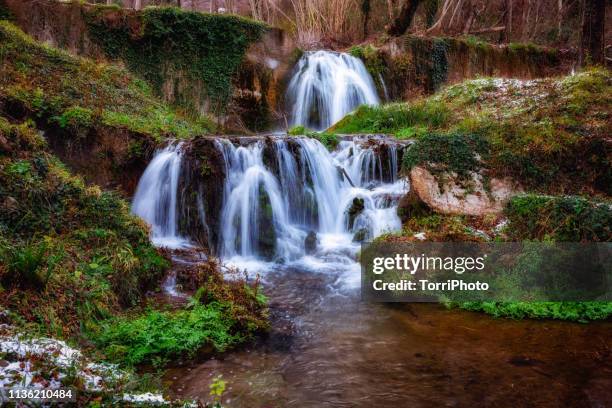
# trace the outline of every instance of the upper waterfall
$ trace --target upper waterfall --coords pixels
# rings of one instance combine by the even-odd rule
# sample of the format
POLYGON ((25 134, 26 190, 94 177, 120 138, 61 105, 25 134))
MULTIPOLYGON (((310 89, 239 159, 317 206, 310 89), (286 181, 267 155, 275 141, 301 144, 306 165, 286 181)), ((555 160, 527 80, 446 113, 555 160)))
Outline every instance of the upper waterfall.
POLYGON ((297 65, 292 78, 289 84, 287 93, 291 115, 291 126, 302 125, 313 130, 325 130, 362 104, 375 105, 380 103, 374 82, 361 60, 344 53, 325 51, 305 52, 297 65))

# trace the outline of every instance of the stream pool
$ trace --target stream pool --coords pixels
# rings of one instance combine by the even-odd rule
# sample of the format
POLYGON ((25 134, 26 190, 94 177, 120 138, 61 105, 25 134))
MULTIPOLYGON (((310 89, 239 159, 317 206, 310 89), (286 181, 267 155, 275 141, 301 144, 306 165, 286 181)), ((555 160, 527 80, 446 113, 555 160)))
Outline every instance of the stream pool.
POLYGON ((388 305, 361 302, 358 290, 345 284, 342 271, 315 272, 304 266, 269 266, 265 274, 265 290, 270 300, 272 323, 272 332, 254 344, 205 361, 188 363, 169 369, 163 378, 173 397, 209 400, 209 385, 213 378, 221 374, 228 384, 223 399, 224 407, 270 408, 275 407, 500 407, 605 407, 612 398, 612 363, 609 343, 611 323, 576 324, 553 321, 517 321, 493 318, 482 314, 447 309, 434 304, 388 305))

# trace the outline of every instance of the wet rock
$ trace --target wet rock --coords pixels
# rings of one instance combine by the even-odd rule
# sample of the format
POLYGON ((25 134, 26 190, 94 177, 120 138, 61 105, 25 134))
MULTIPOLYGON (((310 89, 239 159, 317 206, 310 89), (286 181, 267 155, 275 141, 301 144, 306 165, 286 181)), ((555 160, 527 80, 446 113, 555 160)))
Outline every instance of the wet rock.
POLYGON ((256 245, 261 255, 267 260, 272 260, 276 253, 277 238, 272 207, 268 194, 262 185, 260 185, 259 192, 259 210, 257 220, 258 229, 260 233, 257 239, 256 245))
POLYGON ((431 209, 437 213, 455 215, 483 216, 489 214, 500 214, 506 202, 512 197, 522 192, 521 188, 509 178, 501 179, 491 179, 487 186, 482 175, 474 172, 470 180, 459 183, 455 174, 448 174, 443 178, 435 176, 425 168, 416 165, 410 172, 411 190, 431 209))
POLYGON ((361 228, 355 233, 353 238, 353 242, 363 242, 367 240, 369 236, 369 232, 367 228, 361 228))
POLYGON ((351 206, 348 210, 348 223, 349 229, 352 229, 356 218, 359 215, 363 212, 365 208, 365 204, 364 199, 356 197, 354 198, 351 206))
POLYGON ((316 232, 312 231, 310 231, 305 239, 305 253, 309 255, 315 253, 317 249, 318 244, 318 240, 316 232))

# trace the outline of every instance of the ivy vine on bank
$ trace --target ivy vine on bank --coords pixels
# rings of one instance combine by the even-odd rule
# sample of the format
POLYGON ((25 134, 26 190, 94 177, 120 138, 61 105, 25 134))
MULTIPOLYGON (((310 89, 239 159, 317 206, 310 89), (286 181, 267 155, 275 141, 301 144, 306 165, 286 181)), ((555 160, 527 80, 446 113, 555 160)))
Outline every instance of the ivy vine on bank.
MULTIPOLYGON (((149 82, 158 93, 162 93, 164 82, 169 78, 178 78, 187 80, 191 84, 200 84, 200 89, 193 90, 207 96, 210 103, 210 110, 216 113, 223 113, 232 92, 232 79, 239 67, 249 46, 260 39, 267 30, 266 25, 242 17, 185 11, 172 7, 148 8, 140 12, 120 9, 112 6, 98 6, 84 10, 91 40, 99 46, 108 58, 123 61, 129 69, 149 82)), ((189 100, 177 100, 178 104, 189 108, 189 100)))

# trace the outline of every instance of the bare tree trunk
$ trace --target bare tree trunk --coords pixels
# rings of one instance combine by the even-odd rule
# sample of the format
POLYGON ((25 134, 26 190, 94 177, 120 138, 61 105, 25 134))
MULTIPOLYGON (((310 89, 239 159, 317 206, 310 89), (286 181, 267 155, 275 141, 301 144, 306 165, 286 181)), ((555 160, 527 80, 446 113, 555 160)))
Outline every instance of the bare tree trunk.
POLYGON ((421 0, 405 0, 402 5, 399 15, 393 22, 387 31, 391 35, 395 36, 399 36, 403 35, 410 26, 421 0))
POLYGON ((583 0, 582 13, 582 26, 580 48, 580 58, 579 62, 581 66, 595 64, 603 64, 605 55, 604 50, 605 16, 606 4, 606 0, 583 0))
POLYGON ((387 0, 387 7, 389 19, 389 21, 393 20, 395 14, 395 10, 393 0, 387 0))
POLYGON ((134 9, 136 10, 140 10, 142 7, 142 0, 134 0, 134 9))
POLYGON ((465 34, 468 34, 470 31, 476 16, 476 9, 473 4, 471 0, 468 0, 468 3, 467 3, 465 8, 468 10, 469 14, 462 31, 464 35, 465 34))
POLYGON ((558 0, 558 34, 557 36, 560 41, 562 34, 563 12, 563 0, 558 0))
POLYGON ((370 15, 371 8, 370 4, 370 0, 362 0, 362 12, 364 19, 363 31, 363 35, 364 39, 367 38, 368 34, 368 27, 370 15))
POLYGON ((509 42, 511 41, 512 30, 513 18, 513 0, 507 0, 507 13, 506 34, 506 41, 509 42))
POLYGON ((446 17, 448 12, 452 6, 453 2, 453 0, 445 0, 440 16, 438 19, 427 31, 429 33, 439 32, 442 31, 443 25, 443 23, 446 17))
POLYGON ((456 5, 447 28, 451 31, 455 21, 455 20, 458 15, 458 12, 460 15, 463 2, 463 0, 458 0, 457 4, 456 5))

